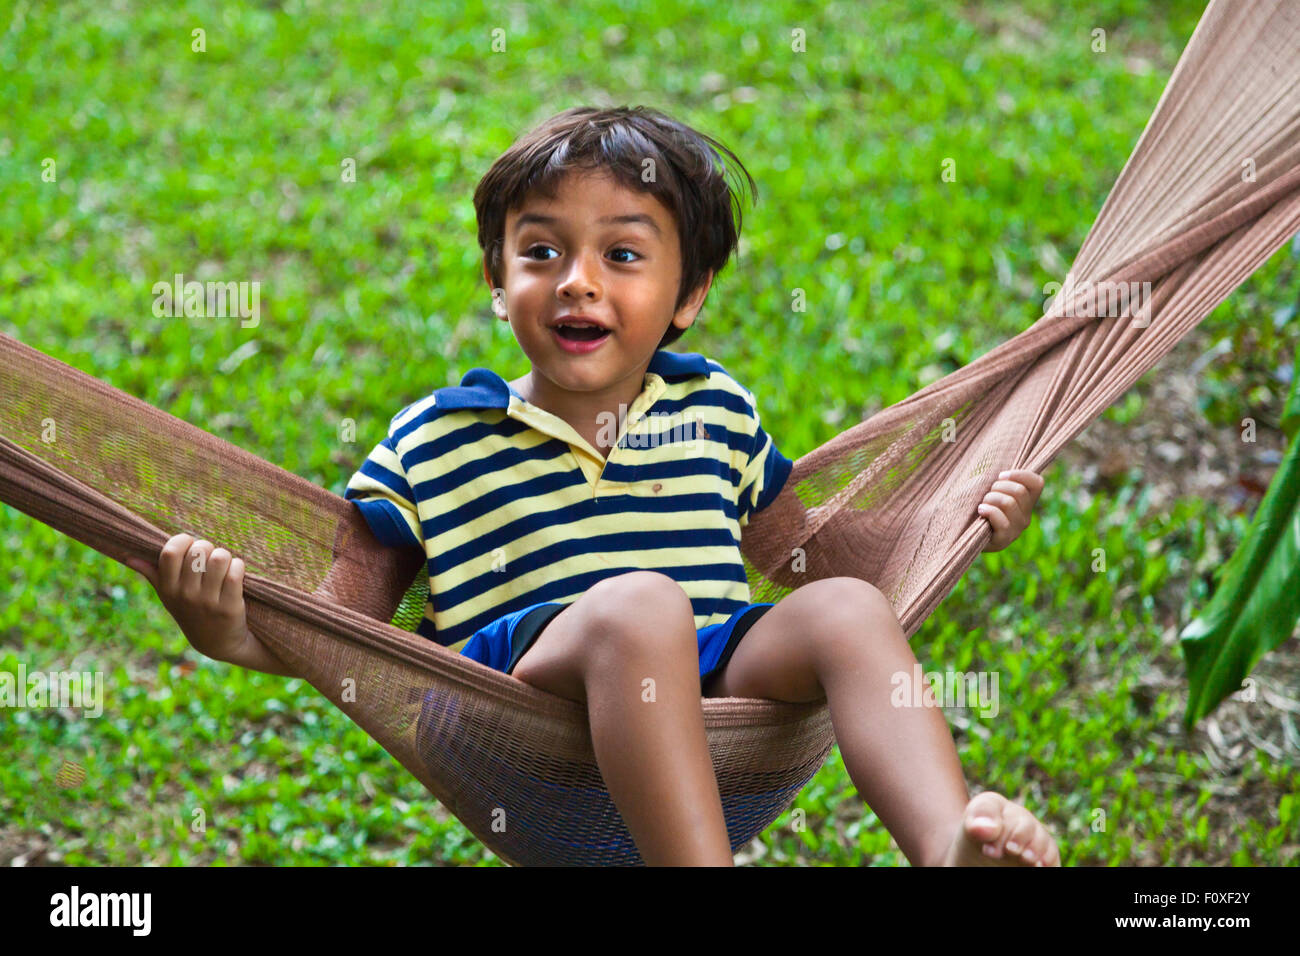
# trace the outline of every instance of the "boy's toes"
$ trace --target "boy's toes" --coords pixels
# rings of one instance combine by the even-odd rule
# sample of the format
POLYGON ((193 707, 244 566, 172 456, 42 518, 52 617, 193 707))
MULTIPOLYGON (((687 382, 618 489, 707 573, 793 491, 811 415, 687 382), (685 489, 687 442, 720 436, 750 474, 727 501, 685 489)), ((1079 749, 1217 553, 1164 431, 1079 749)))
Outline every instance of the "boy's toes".
POLYGON ((996 861, 983 851, 992 846, 1007 833, 1002 809, 1009 802, 999 794, 992 792, 983 792, 969 801, 962 818, 961 824, 943 861, 943 865, 962 866, 996 865, 996 861))
POLYGON ((970 800, 945 861, 946 865, 1059 865, 1059 855, 1054 841, 1046 829, 1027 809, 994 792, 984 792, 970 800))
POLYGON ((1003 823, 1003 807, 1009 802, 999 794, 989 791, 981 793, 969 801, 963 817, 963 828, 968 837, 978 843, 987 844, 1005 835, 1003 823))
POLYGON ((1045 827, 1040 827, 1039 831, 1031 844, 1035 857, 1034 866, 1057 867, 1061 866, 1060 861, 1059 849, 1055 841, 1045 827))
POLYGON ((1036 819, 1025 809, 1015 804, 1008 803, 1004 811, 1004 829, 1007 835, 1001 842, 1000 850, 1007 858, 1019 858, 1022 862, 1032 865, 1038 861, 1033 843, 1039 831, 1043 829, 1036 819))

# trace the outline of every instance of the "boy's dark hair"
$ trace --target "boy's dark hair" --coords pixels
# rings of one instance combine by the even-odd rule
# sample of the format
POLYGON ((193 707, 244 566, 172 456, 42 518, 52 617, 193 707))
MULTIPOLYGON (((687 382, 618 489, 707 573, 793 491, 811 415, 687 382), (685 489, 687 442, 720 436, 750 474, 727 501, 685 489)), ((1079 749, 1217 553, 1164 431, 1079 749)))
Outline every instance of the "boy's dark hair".
MULTIPOLYGON (((682 274, 674 311, 702 284, 709 272, 719 273, 735 250, 742 223, 740 194, 732 191, 725 177, 725 155, 736 163, 757 199, 756 183, 735 155, 715 140, 652 108, 627 106, 611 108, 575 107, 549 118, 516 141, 490 168, 475 189, 474 204, 478 222, 478 238, 494 288, 503 286, 504 229, 507 210, 519 209, 532 191, 553 198, 558 181, 571 171, 601 169, 626 187, 655 195, 676 217, 682 261, 682 274), (646 159, 653 160, 654 181, 642 181, 646 159)), ((685 331, 670 325, 658 347, 674 342, 685 331)))

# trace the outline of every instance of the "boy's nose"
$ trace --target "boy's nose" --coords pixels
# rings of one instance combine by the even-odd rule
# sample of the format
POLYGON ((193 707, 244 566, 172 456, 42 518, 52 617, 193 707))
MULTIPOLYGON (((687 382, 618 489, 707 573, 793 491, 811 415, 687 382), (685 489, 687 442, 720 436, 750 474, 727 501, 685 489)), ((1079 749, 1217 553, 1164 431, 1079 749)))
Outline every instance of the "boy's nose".
POLYGON ((557 289, 558 295, 591 296, 599 294, 598 265, 591 256, 575 256, 569 268, 563 277, 557 289))

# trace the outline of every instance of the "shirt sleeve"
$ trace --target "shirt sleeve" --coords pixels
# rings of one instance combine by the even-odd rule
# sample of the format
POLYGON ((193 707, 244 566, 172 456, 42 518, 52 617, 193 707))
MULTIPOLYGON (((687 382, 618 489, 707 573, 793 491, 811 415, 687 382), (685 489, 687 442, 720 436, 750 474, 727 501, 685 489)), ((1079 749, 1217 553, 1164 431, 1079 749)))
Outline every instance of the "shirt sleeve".
POLYGON ((742 529, 747 525, 751 516, 769 506, 783 488, 793 468, 793 462, 780 452, 771 438, 761 426, 760 418, 754 403, 752 393, 746 393, 752 419, 752 430, 748 438, 747 461, 742 473, 738 498, 739 525, 742 529))
POLYGON ((389 435, 377 445, 349 481, 343 498, 356 502, 376 538, 383 544, 394 547, 424 547, 422 531, 412 490, 394 440, 391 422, 389 435))

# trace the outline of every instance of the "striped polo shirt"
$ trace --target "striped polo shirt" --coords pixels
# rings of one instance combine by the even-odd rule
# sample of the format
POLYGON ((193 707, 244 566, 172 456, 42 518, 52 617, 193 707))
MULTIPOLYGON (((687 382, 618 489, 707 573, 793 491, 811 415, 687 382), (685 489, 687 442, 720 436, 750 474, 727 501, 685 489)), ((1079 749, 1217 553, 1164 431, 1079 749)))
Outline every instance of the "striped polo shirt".
POLYGON ((357 503, 378 540, 390 546, 416 546, 426 554, 430 596, 418 633, 454 649, 500 616, 539 602, 571 603, 599 580, 635 570, 656 570, 676 580, 691 600, 697 629, 724 620, 751 600, 740 548, 740 533, 752 514, 772 503, 793 468, 760 425, 753 394, 731 377, 720 364, 699 354, 658 350, 650 361, 641 391, 619 423, 611 413, 604 424, 614 442, 606 459, 565 420, 528 402, 493 371, 473 367, 461 380, 403 408, 390 422, 388 433, 350 479, 344 497, 357 503))

